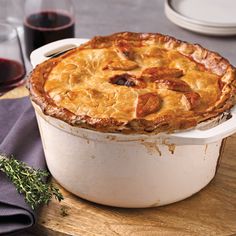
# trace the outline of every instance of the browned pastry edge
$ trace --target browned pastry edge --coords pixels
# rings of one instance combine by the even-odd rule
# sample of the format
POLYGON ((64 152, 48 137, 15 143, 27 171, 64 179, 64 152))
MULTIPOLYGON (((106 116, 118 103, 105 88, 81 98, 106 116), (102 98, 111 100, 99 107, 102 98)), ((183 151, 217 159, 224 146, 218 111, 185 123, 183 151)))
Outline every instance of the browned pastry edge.
POLYGON ((210 51, 197 44, 190 44, 186 42, 178 40, 172 37, 164 35, 151 33, 139 33, 124 32, 106 36, 98 36, 77 48, 72 50, 65 54, 57 58, 50 59, 37 66, 32 72, 28 79, 28 87, 31 99, 41 108, 44 114, 60 119, 71 125, 100 131, 105 132, 139 133, 151 132, 153 133, 164 132, 171 132, 176 130, 187 129, 195 126, 201 122, 217 116, 225 111, 229 110, 236 102, 235 96, 236 92, 236 76, 235 69, 225 58, 221 57, 218 53, 210 51), (130 120, 126 122, 121 122, 111 118, 95 118, 84 115, 76 115, 65 108, 59 107, 57 106, 44 90, 44 84, 52 68, 64 58, 78 50, 82 50, 85 48, 104 48, 109 47, 113 43, 119 42, 119 40, 130 40, 138 44, 143 41, 150 40, 169 50, 173 49, 196 62, 205 69, 220 76, 221 95, 213 109, 187 117, 174 117, 171 113, 159 119, 149 121, 143 118, 130 120))

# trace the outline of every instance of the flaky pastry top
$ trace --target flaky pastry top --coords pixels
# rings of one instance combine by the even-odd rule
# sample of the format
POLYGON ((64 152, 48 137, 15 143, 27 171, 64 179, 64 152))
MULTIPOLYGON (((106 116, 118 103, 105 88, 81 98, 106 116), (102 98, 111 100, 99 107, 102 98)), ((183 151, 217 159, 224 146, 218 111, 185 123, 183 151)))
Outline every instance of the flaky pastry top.
POLYGON ((140 133, 150 132, 157 133, 162 131, 169 132, 194 127, 199 123, 217 116, 230 109, 235 103, 235 87, 236 83, 235 70, 226 59, 222 58, 219 54, 210 51, 196 44, 190 44, 165 35, 123 32, 107 36, 99 36, 59 57, 50 59, 37 66, 29 77, 29 88, 32 100, 39 105, 44 113, 62 120, 72 125, 107 132, 140 133))

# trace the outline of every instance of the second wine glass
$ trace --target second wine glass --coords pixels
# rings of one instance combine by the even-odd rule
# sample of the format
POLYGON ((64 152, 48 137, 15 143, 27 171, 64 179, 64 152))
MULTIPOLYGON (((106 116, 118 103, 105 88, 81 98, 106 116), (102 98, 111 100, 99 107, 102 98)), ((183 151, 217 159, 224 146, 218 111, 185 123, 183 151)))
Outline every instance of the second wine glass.
POLYGON ((25 10, 24 29, 25 43, 26 49, 26 53, 29 58, 31 52, 36 49, 48 43, 58 40, 68 38, 73 38, 75 35, 75 19, 73 1, 71 0, 39 0, 35 1, 29 0, 25 0, 25 10))
POLYGON ((24 62, 23 56, 19 39, 18 34, 15 28, 8 24, 2 23, 0 23, 0 96, 10 90, 14 88, 23 84, 24 84, 25 80, 25 76, 26 72, 24 62))

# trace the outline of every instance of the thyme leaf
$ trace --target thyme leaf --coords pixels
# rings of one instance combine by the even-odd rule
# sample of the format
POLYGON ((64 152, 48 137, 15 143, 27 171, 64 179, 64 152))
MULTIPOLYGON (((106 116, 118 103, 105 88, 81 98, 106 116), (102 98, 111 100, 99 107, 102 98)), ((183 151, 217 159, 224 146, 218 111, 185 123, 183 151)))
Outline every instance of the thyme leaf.
POLYGON ((16 189, 20 194, 24 194, 26 203, 28 203, 30 207, 34 210, 40 205, 44 204, 48 204, 53 197, 54 196, 56 200, 60 201, 64 199, 58 188, 53 185, 53 184, 44 182, 44 179, 49 176, 49 172, 39 169, 37 170, 29 166, 25 163, 15 159, 13 156, 8 156, 0 154, 0 171, 6 174, 6 175, 14 185, 16 189))
POLYGON ((60 211, 60 215, 63 217, 65 217, 69 215, 69 209, 68 211, 69 208, 65 206, 61 206, 60 211))

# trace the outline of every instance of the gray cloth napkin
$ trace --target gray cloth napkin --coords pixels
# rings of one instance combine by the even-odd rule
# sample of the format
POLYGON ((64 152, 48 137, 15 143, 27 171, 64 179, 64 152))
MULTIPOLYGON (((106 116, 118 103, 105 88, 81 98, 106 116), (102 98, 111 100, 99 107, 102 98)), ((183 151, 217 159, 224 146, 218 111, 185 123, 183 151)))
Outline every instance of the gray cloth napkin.
MULTIPOLYGON (((25 162, 29 165, 37 169, 46 169, 46 165, 45 160, 37 124, 34 112, 28 97, 18 99, 0 100, 0 153, 13 154, 15 158, 25 162)), ((0 172, 0 235, 11 233, 28 228, 34 224, 36 220, 36 214, 25 202, 23 196, 19 194, 11 183, 5 176, 5 174, 0 172)))

